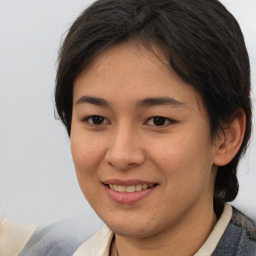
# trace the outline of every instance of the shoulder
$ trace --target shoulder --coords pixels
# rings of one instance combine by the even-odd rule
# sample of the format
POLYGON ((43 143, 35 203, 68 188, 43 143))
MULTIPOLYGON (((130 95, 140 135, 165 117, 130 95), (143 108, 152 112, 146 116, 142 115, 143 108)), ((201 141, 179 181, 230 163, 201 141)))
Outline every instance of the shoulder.
POLYGON ((69 220, 61 221, 43 228, 37 228, 29 241, 25 247, 19 255, 20 256, 35 256, 33 255, 42 256, 71 256, 84 241, 88 239, 95 230, 92 223, 88 223, 85 218, 78 218, 74 220, 69 220))
POLYGON ((214 252, 212 256, 224 255, 229 256, 249 256, 256 255, 256 223, 233 206, 233 212, 232 217, 229 223, 214 252))
POLYGON ((245 215, 240 211, 234 207, 233 208, 233 215, 231 221, 232 225, 236 226, 237 227, 242 231, 246 232, 247 235, 249 239, 255 241, 256 243, 256 225, 255 221, 254 221, 245 215))

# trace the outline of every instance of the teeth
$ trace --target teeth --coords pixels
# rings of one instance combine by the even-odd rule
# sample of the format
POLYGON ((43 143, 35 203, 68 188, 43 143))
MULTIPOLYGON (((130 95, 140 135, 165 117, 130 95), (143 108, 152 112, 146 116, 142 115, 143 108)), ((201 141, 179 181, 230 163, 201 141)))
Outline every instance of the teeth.
POLYGON ((142 189, 142 185, 136 185, 135 188, 136 186, 136 191, 141 191, 142 189))
POLYGON ((143 186, 142 184, 142 189, 144 189, 144 190, 148 188, 148 185, 144 184, 143 186))
POLYGON ((151 188, 155 185, 154 184, 146 185, 148 184, 138 185, 125 186, 109 184, 109 187, 113 190, 117 192, 130 193, 137 191, 136 192, 143 190, 147 190, 145 189, 151 188))
POLYGON ((119 184, 118 188, 118 192, 125 192, 126 190, 125 186, 120 186, 119 184))
POLYGON ((129 192, 127 193, 131 192, 135 192, 135 190, 136 190, 134 185, 132 186, 127 186, 126 188, 126 192, 129 192))

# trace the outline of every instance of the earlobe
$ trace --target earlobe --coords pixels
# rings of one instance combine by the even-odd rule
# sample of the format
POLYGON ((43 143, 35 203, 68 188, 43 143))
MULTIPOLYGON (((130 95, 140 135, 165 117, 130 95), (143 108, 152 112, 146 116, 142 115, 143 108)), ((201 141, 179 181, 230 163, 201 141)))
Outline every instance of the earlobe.
POLYGON ((235 156, 238 152, 240 148, 243 141, 245 131, 246 121, 246 117, 245 113, 243 109, 239 108, 234 113, 232 121, 226 125, 224 129, 224 133, 217 139, 216 144, 216 151, 214 159, 214 164, 218 166, 223 166, 229 163, 235 156))

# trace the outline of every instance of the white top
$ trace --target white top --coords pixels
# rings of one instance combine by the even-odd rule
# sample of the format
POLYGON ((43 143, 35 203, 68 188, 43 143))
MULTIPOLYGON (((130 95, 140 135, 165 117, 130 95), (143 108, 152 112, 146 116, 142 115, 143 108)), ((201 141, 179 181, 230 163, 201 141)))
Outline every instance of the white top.
MULTIPOLYGON (((90 239, 83 243, 73 255, 74 256, 109 256, 109 252, 111 243, 114 234, 105 224, 100 230, 93 235, 90 239)), ((194 256, 210 256, 216 247, 225 230, 227 227, 230 220, 232 216, 232 208, 229 204, 225 204, 224 209, 221 216, 215 226, 213 230, 206 241, 199 250, 194 256)))
POLYGON ((25 246, 29 240, 36 228, 36 226, 20 224, 20 223, 10 220, 5 218, 1 223, 1 227, 0 246, 0 256, 17 256, 25 246))

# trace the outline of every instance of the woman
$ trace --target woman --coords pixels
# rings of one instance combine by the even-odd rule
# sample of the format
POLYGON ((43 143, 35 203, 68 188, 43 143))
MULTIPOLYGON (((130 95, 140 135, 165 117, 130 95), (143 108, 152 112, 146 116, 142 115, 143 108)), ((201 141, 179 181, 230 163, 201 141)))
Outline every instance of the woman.
POLYGON ((99 0, 82 13, 72 26, 62 46, 57 76, 55 97, 57 111, 70 136, 72 154, 80 187, 92 207, 106 225, 79 248, 74 255, 108 255, 112 256, 141 255, 256 255, 256 226, 252 221, 227 203, 234 200, 238 192, 236 170, 240 157, 244 153, 250 137, 251 129, 250 70, 248 56, 240 28, 233 16, 216 0, 140 0, 99 0))

